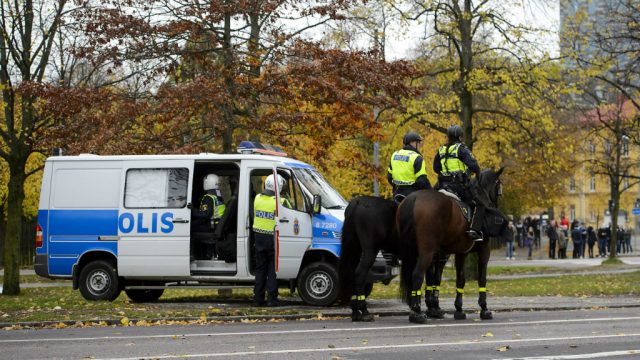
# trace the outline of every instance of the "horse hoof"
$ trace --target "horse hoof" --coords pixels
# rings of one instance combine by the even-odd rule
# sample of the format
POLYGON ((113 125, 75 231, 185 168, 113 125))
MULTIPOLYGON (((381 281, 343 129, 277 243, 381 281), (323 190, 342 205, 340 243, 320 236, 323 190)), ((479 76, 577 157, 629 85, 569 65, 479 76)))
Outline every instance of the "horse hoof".
POLYGON ((457 320, 465 320, 466 318, 466 314, 464 312, 460 311, 456 311, 455 313, 454 311, 454 319, 457 320))
POLYGON ((440 309, 429 308, 426 313, 428 317, 428 318, 439 319, 443 319, 444 317, 444 311, 440 309))
POLYGON ((427 321, 427 316, 426 314, 421 312, 419 313, 411 311, 409 317, 409 321, 412 323, 421 324, 425 324, 427 321))
POLYGON ((483 320, 489 320, 493 319, 492 312, 488 310, 485 310, 480 312, 480 318, 483 320))
POLYGON ((363 314, 360 321, 363 322, 374 322, 375 320, 373 315, 369 313, 365 314, 363 314))

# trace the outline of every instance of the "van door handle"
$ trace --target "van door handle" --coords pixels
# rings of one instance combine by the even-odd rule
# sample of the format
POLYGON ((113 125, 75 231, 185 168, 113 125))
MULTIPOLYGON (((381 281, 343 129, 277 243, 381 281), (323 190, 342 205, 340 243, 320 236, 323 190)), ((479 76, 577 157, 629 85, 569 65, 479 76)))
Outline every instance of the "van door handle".
POLYGON ((287 223, 290 221, 286 218, 283 218, 279 220, 279 222, 283 223, 287 223))
POLYGON ((180 218, 173 219, 172 223, 189 223, 189 220, 180 218))

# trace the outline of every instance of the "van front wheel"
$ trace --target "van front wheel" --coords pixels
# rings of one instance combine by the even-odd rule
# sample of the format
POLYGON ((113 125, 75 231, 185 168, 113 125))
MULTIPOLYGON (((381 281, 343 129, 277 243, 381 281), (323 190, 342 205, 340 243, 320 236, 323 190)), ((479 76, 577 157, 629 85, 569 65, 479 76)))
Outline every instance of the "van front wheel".
POLYGON ((83 297, 88 300, 103 300, 114 301, 119 295, 121 290, 119 285, 119 281, 116 268, 109 262, 101 260, 97 260, 89 263, 81 271, 79 277, 79 289, 83 297))
POLYGON ((336 300, 338 296, 338 278, 336 269, 333 265, 326 263, 316 262, 305 267, 301 272, 298 279, 298 289, 300 296, 305 303, 316 306, 327 306, 333 304, 336 300))

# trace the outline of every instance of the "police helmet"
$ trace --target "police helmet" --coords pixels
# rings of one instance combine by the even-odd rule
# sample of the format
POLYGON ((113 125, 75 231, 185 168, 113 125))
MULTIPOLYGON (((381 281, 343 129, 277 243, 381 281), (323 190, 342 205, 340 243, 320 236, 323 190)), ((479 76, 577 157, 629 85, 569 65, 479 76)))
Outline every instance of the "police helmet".
POLYGON ((419 141, 423 141, 423 138, 417 133, 413 131, 410 131, 406 133, 403 138, 403 144, 406 145, 410 144, 412 142, 419 141))
MULTIPOLYGON (((266 178, 264 185, 264 190, 269 190, 275 192, 275 188, 274 175, 272 174, 266 178)), ((278 183, 277 185, 280 192, 282 192, 283 189, 285 184, 285 181, 283 177, 279 175, 277 175, 278 183)))
POLYGON ((205 191, 217 189, 219 188, 219 179, 218 175, 214 174, 209 174, 204 178, 203 183, 203 188, 205 191))
POLYGON ((458 125, 451 125, 447 130, 447 135, 449 139, 451 139, 460 140, 463 135, 463 129, 458 125))

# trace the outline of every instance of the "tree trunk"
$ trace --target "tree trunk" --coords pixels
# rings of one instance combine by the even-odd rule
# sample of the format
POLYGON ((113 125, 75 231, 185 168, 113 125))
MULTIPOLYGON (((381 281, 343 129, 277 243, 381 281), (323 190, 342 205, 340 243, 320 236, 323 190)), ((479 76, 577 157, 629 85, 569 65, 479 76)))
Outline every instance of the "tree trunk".
POLYGON ((4 239, 4 265, 3 294, 8 295, 16 295, 20 293, 19 278, 19 268, 21 256, 20 251, 20 247, 22 231, 23 217, 22 209, 24 197, 24 182, 25 178, 24 171, 24 165, 26 162, 26 156, 25 158, 12 161, 9 165, 10 175, 8 187, 7 209, 8 213, 6 231, 4 239))
MULTIPOLYGON (((465 143, 470 150, 473 150, 473 115, 474 111, 473 99, 473 95, 469 88, 469 75, 473 68, 473 43, 471 7, 471 0, 465 0, 462 15, 458 20, 458 26, 460 33, 460 41, 461 45, 460 56, 460 75, 458 81, 458 93, 460 105, 460 110, 458 114, 464 133, 465 143)), ((467 256, 465 263, 465 272, 467 280, 477 280, 479 275, 478 268, 478 254, 472 253, 467 256)), ((483 241, 489 241, 488 238, 483 241)))
POLYGON ((223 71, 224 81, 227 93, 231 101, 223 105, 223 113, 225 124, 225 129, 223 133, 222 146, 223 144, 223 153, 232 153, 233 131, 235 127, 232 103, 235 95, 233 73, 234 75, 233 62, 233 57, 231 39, 231 12, 227 9, 224 15, 223 64, 223 71))

